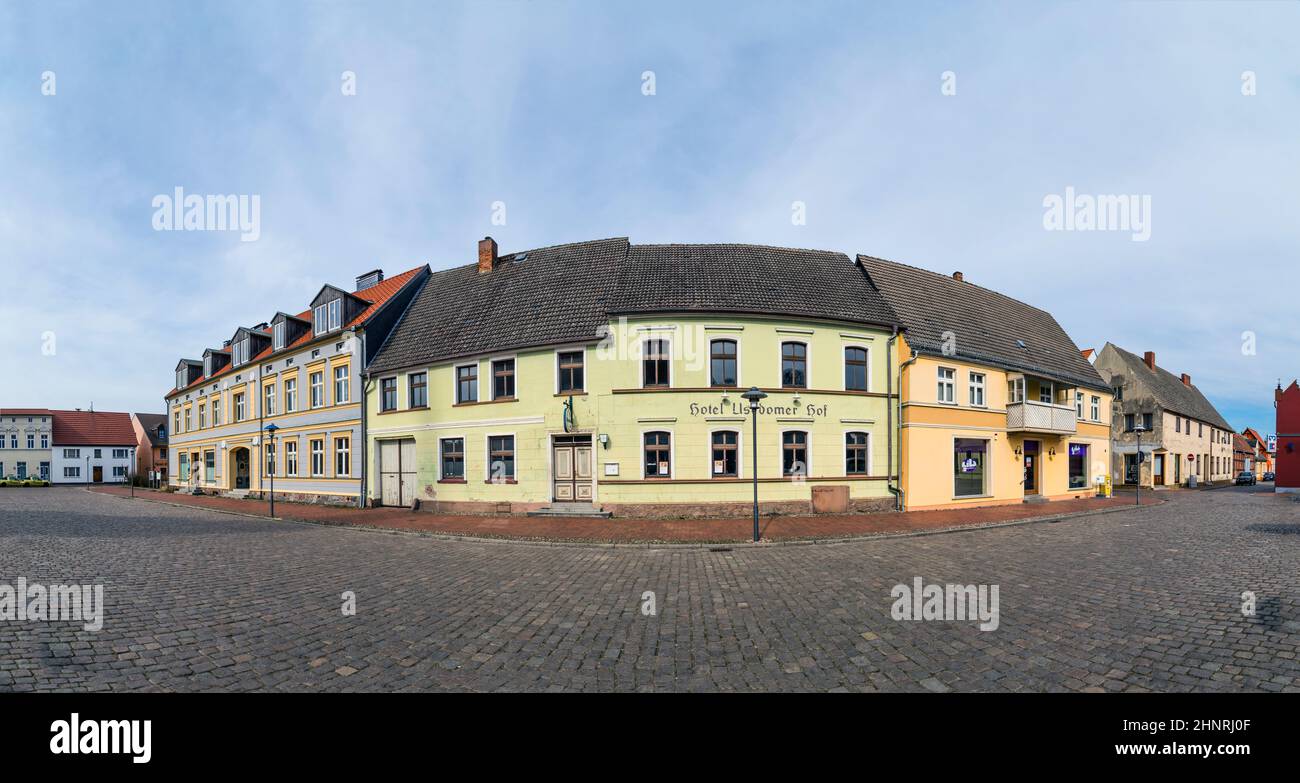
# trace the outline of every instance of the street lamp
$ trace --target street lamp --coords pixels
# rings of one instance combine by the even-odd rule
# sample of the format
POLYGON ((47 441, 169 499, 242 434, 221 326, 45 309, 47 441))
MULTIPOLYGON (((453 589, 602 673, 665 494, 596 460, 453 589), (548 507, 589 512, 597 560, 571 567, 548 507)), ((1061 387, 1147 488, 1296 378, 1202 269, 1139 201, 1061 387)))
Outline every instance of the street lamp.
POLYGON ((1141 434, 1146 430, 1140 423, 1134 430, 1137 436, 1136 481, 1135 505, 1140 505, 1141 471, 1141 466, 1143 462, 1143 454, 1141 450, 1141 434))
POLYGON ((277 425, 273 422, 266 425, 264 429, 270 441, 271 445, 272 460, 268 466, 268 471, 270 475, 270 516, 274 518, 274 482, 275 464, 274 460, 278 456, 275 441, 275 434, 279 429, 277 425))
POLYGON ((760 539, 759 518, 758 493, 757 431, 757 418, 760 401, 768 395, 756 387, 752 387, 740 396, 748 401, 753 421, 753 434, 751 446, 752 451, 753 471, 752 479, 753 483, 753 541, 757 543, 760 539))

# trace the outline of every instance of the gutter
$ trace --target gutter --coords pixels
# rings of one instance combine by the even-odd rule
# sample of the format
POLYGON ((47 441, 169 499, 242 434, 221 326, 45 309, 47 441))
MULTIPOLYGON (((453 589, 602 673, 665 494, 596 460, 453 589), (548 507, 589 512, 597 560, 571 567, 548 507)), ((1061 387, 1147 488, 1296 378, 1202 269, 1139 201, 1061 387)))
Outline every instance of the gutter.
MULTIPOLYGON (((891 370, 887 375, 887 392, 889 392, 887 410, 887 432, 889 440, 889 475, 887 479, 887 490, 895 496, 895 511, 905 511, 905 494, 901 487, 896 487, 893 482, 894 478, 892 464, 893 451, 892 446, 894 427, 892 420, 892 414, 894 403, 892 392, 893 374, 891 370)), ((898 435, 900 478, 903 455, 902 450, 901 381, 904 369, 918 360, 919 356, 917 350, 912 350, 910 358, 899 365, 898 373, 899 379, 899 408, 897 428, 898 435)), ((887 344, 887 365, 890 359, 891 348, 897 337, 897 327, 887 344)))
MULTIPOLYGON (((359 451, 361 458, 360 492, 358 499, 358 508, 365 508, 367 504, 367 487, 369 455, 368 442, 368 427, 367 404, 370 379, 369 374, 363 370, 361 374, 362 385, 361 406, 361 442, 359 451)), ((359 335, 360 347, 360 360, 359 367, 364 365, 366 353, 366 333, 363 329, 359 335)))

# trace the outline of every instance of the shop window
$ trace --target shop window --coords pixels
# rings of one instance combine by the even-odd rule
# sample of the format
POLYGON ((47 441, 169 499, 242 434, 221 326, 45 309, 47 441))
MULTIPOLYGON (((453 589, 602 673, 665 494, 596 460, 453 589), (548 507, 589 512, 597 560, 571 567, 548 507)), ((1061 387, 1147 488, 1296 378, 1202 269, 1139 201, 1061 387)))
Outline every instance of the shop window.
POLYGON ((981 439, 956 438, 954 444, 954 497, 982 496, 987 494, 987 454, 989 441, 981 439))
POLYGON ((1088 445, 1072 443, 1068 445, 1068 473, 1070 489, 1084 489, 1089 486, 1087 473, 1088 463, 1088 445))

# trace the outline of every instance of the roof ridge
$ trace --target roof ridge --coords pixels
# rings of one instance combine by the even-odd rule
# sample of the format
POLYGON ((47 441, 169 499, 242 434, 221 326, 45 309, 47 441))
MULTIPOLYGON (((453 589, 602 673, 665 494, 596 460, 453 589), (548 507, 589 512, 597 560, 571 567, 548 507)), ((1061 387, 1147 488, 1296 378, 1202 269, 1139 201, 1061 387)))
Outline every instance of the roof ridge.
POLYGON ((769 250, 779 250, 797 252, 822 253, 843 256, 851 261, 853 260, 846 252, 816 248, 808 248, 772 245, 757 243, 720 243, 659 243, 629 244, 633 248, 681 248, 704 247, 727 248, 749 248, 769 250))

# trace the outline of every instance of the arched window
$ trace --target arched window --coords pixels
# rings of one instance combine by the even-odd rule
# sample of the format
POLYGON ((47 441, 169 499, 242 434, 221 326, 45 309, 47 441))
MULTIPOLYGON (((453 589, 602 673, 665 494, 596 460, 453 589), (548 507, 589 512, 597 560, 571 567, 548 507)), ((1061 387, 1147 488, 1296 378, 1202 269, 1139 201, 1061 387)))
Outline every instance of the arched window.
POLYGON ((866 349, 854 346, 844 348, 844 390, 859 391, 868 391, 868 353, 866 349))
POLYGON ((735 387, 738 383, 738 357, 736 341, 731 339, 718 339, 710 341, 710 385, 714 387, 735 387))
POLYGON ((869 436, 867 432, 847 432, 845 445, 846 451, 845 461, 846 467, 846 475, 867 475, 869 471, 869 436))
POLYGON ((662 430, 644 433, 644 468, 645 478, 655 478, 662 479, 671 478, 671 434, 662 430))
POLYGON ((712 433, 711 440, 711 474, 717 478, 733 478, 738 476, 739 461, 738 444, 738 435, 736 431, 725 430, 712 433))
POLYGON ((807 388, 807 345, 799 342, 784 342, 781 347, 781 382, 783 388, 807 388))
POLYGON ((783 454, 782 458, 783 476, 808 476, 808 433, 801 431, 788 431, 783 433, 783 454))

